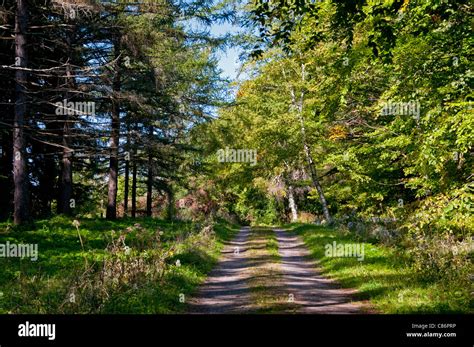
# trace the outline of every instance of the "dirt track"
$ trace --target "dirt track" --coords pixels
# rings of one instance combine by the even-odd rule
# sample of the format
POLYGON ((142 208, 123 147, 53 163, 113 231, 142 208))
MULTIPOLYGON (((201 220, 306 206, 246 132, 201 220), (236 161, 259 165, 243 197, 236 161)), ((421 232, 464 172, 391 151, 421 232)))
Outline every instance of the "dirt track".
MULTIPOLYGON (((259 273, 258 277, 269 277, 263 287, 268 289, 265 296, 275 296, 275 307, 269 312, 276 313, 305 313, 328 314, 333 313, 342 314, 363 313, 363 303, 351 301, 353 291, 346 289, 341 289, 337 284, 321 275, 318 271, 316 263, 310 259, 308 251, 299 237, 292 233, 278 229, 274 229, 278 243, 279 261, 273 260, 262 253, 265 244, 252 237, 258 231, 253 231, 248 227, 243 227, 234 240, 226 245, 222 252, 221 258, 216 268, 210 273, 209 277, 189 303, 190 313, 217 314, 246 313, 259 312, 259 298, 255 296, 255 283, 256 269, 277 269, 278 277, 274 273, 266 276, 259 273)), ((261 291, 262 282, 258 281, 258 285, 261 291)))

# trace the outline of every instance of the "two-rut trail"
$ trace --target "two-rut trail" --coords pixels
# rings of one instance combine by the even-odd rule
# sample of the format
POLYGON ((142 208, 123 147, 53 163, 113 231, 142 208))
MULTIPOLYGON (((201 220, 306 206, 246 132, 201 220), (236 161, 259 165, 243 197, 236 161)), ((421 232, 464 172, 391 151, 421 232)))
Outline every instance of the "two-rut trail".
MULTIPOLYGON (((255 296, 255 267, 277 269, 278 274, 277 279, 269 275, 268 292, 265 296, 277 296, 274 303, 280 303, 271 310, 272 313, 308 313, 325 314, 332 313, 341 314, 364 313, 364 303, 353 301, 354 290, 342 289, 333 281, 321 275, 316 264, 309 256, 309 252, 300 238, 295 234, 279 229, 273 229, 278 243, 278 261, 270 257, 259 257, 262 253, 261 248, 266 246, 257 238, 253 237, 255 232, 248 227, 243 227, 232 241, 225 245, 218 264, 193 298, 189 302, 189 313, 227 314, 232 313, 248 313, 259 312, 258 297, 255 296)), ((259 274, 259 278, 266 275, 259 274)), ((258 286, 262 287, 261 281, 258 286)))

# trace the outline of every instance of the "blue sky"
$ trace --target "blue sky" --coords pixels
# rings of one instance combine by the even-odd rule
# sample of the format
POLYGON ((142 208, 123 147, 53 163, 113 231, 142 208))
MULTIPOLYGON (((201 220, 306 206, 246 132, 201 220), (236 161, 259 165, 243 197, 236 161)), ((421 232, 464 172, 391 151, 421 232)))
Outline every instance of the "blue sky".
MULTIPOLYGON (((239 48, 228 48, 223 52, 219 52, 218 56, 219 60, 219 66, 222 71, 222 76, 229 78, 233 80, 236 78, 240 64, 238 57, 240 52, 239 48)), ((212 25, 211 30, 211 34, 217 36, 232 32, 236 32, 239 28, 228 23, 222 24, 216 24, 212 25)))

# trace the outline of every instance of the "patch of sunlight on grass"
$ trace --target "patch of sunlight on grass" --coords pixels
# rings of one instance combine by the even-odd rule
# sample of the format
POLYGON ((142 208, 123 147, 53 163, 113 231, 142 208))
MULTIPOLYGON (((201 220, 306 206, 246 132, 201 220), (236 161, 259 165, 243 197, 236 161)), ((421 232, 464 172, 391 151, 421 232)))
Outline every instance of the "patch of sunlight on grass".
MULTIPOLYGON (((111 239, 112 231, 118 232, 139 223, 143 232, 153 235, 162 230, 161 245, 166 248, 173 244, 183 245, 189 235, 195 235, 201 230, 200 226, 187 222, 166 221, 149 218, 127 218, 110 221, 102 219, 81 218, 79 229, 84 245, 83 250, 72 218, 57 216, 47 220, 41 220, 25 226, 15 227, 8 223, 0 223, 0 244, 8 241, 15 243, 38 243, 39 258, 35 263, 27 259, 2 259, 0 263, 0 291, 3 295, 0 301, 0 313, 65 313, 62 307, 72 281, 76 276, 84 271, 85 262, 98 264, 109 256, 105 248, 111 239)), ((177 254, 167 260, 171 262, 168 266, 163 278, 158 281, 145 281, 129 288, 122 288, 111 296, 98 313, 160 313, 183 312, 187 306, 178 300, 180 294, 190 295, 205 278, 216 262, 224 243, 235 235, 240 227, 222 222, 215 225, 214 229, 215 233, 208 244, 198 247, 177 247, 177 254), (178 267, 172 265, 178 258, 182 265, 178 267)), ((143 257, 157 251, 152 248, 143 249, 143 257)), ((137 236, 130 232, 127 236, 127 241, 135 240, 137 236)))
POLYGON ((465 289, 459 288, 452 288, 442 283, 427 283, 417 276, 404 257, 394 249, 381 245, 366 242, 361 243, 355 235, 340 233, 336 230, 328 227, 304 224, 291 224, 283 226, 284 230, 293 231, 301 235, 305 243, 320 266, 323 274, 338 281, 344 287, 349 287, 357 290, 356 297, 362 300, 369 300, 375 310, 384 313, 466 313, 471 312, 469 303, 471 299, 465 289), (333 242, 342 243, 359 243, 364 246, 364 261, 359 261, 354 257, 326 257, 325 252, 325 245, 333 242))

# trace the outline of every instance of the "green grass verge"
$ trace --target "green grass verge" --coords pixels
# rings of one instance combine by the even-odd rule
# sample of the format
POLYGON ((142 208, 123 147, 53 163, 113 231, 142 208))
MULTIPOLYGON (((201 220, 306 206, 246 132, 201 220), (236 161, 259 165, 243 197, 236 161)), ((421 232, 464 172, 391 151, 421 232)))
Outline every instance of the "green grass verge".
MULTIPOLYGON (((13 227, 5 223, 0 224, 0 244, 38 244, 39 257, 37 261, 18 258, 0 258, 0 313, 176 313, 183 312, 187 306, 179 300, 182 293, 185 298, 196 289, 216 263, 224 242, 232 238, 239 228, 223 222, 214 225, 214 232, 204 245, 196 236, 202 228, 192 223, 163 221, 150 218, 122 219, 115 221, 107 221, 103 219, 81 219, 79 229, 84 247, 83 249, 73 220, 65 217, 55 217, 48 220, 42 220, 21 228, 13 227), (84 270, 86 264, 99 264, 110 255, 106 248, 111 241, 113 232, 123 231, 137 223, 141 225, 141 234, 130 233, 125 240, 127 244, 139 245, 141 239, 161 231, 160 247, 164 250, 177 248, 175 252, 166 258, 163 274, 158 281, 146 279, 137 284, 132 281, 127 285, 110 291, 110 297, 95 306, 94 298, 82 298, 87 305, 70 307, 67 303, 70 285, 84 270), (174 265, 178 259, 181 266, 174 265)), ((139 257, 147 257, 156 250, 144 246, 136 251, 135 255, 139 257)))
POLYGON ((361 242, 352 234, 343 234, 332 228, 313 225, 292 224, 284 227, 301 235, 305 243, 310 250, 313 257, 317 259, 322 268, 323 274, 338 281, 344 287, 358 289, 357 298, 361 300, 369 300, 376 311, 384 313, 472 313, 472 288, 459 287, 451 283, 433 282, 424 281, 410 266, 408 261, 401 252, 393 248, 364 242, 364 261, 359 261, 354 257, 325 257, 325 245, 334 243, 356 243, 361 242))

